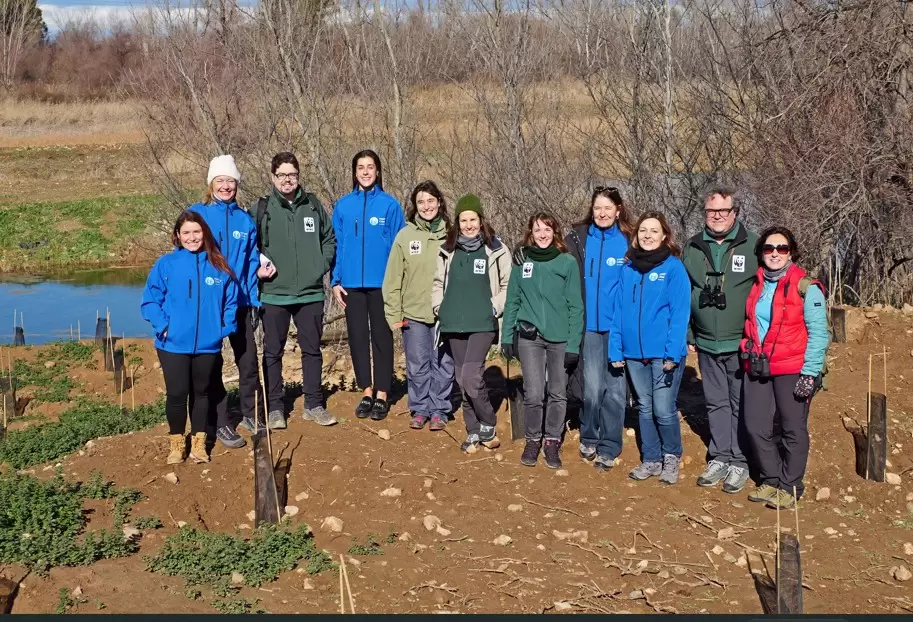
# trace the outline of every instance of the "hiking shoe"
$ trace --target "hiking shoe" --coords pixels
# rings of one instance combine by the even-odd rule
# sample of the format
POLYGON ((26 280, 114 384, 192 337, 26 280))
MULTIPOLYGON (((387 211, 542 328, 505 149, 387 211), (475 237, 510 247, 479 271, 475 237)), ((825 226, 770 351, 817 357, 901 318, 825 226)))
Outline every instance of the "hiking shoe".
MULTIPOLYGON (((255 423, 253 417, 248 416, 244 416, 241 421, 238 425, 239 428, 243 428, 253 434, 255 431, 255 423)), ((262 419, 259 422, 259 428, 264 428, 265 424, 262 419)))
POLYGON ((601 456, 596 455, 594 459, 594 467, 597 471, 602 472, 607 472, 613 468, 615 464, 615 460, 601 456))
POLYGON ((429 427, 429 431, 438 431, 446 429, 446 421, 444 417, 436 414, 431 416, 429 427))
POLYGON ((741 491, 744 487, 748 479, 749 475, 747 468, 742 467, 730 466, 722 487, 723 492, 730 494, 735 494, 741 491))
POLYGON ((713 487, 720 483, 728 474, 728 465, 720 461, 712 460, 708 464, 706 469, 698 478, 696 484, 701 487, 713 487))
POLYGON ((777 489, 767 484, 763 484, 758 487, 747 496, 748 500, 754 502, 761 502, 765 503, 771 500, 777 493, 777 489))
POLYGON ((191 450, 189 456, 191 460, 198 464, 210 462, 210 458, 206 451, 206 442, 207 436, 205 432, 199 432, 191 436, 191 450))
POLYGON ((268 413, 268 426, 270 430, 285 429, 288 427, 285 419, 284 414, 281 410, 273 410, 268 413))
POLYGON ((461 446, 461 450, 465 453, 473 453, 479 444, 479 436, 476 434, 469 434, 466 439, 461 446))
POLYGON ((356 407, 355 412, 356 417, 360 419, 368 418, 372 412, 374 401, 371 397, 364 396, 360 401, 356 407))
POLYGON ((597 451, 596 447, 580 443, 579 448, 579 454, 582 459, 586 461, 591 461, 595 459, 597 451))
POLYGON ((527 439, 525 447, 520 460, 522 465, 529 466, 535 466, 537 462, 538 457, 541 447, 541 440, 535 440, 527 439))
POLYGON ((412 417, 409 426, 413 429, 419 430, 423 429, 427 422, 429 421, 430 417, 421 414, 417 414, 412 417))
POLYGON ((545 441, 544 448, 544 456, 546 465, 552 469, 559 469, 563 466, 560 457, 560 446, 561 444, 559 440, 549 439, 545 441))
POLYGON ((790 509, 794 507, 796 503, 796 499, 791 493, 781 490, 777 490, 773 496, 767 502, 766 507, 773 509, 790 509))
POLYGON ((237 434, 236 430, 230 426, 222 426, 217 429, 216 437, 226 448, 240 448, 246 446, 246 441, 241 436, 237 434))
POLYGON ((665 484, 672 485, 677 483, 679 477, 680 463, 680 459, 678 456, 667 454, 664 457, 660 478, 660 482, 665 484))
POLYGON ((186 445, 185 436, 182 434, 168 434, 170 450, 166 461, 168 465, 178 464, 183 462, 186 458, 186 445))
POLYGON ((482 446, 488 449, 494 449, 500 447, 500 442, 496 435, 496 426, 481 424, 479 434, 479 441, 482 446))
POLYGON ((386 418, 389 412, 389 405, 386 400, 378 398, 374 400, 373 406, 370 413, 370 419, 374 421, 380 421, 386 418))
POLYGON ((643 462, 629 473, 629 478, 638 481, 642 481, 661 474, 663 467, 663 463, 657 461, 655 462, 643 462))
POLYGON ((305 408, 303 411, 303 419, 306 421, 312 421, 322 426, 331 426, 337 424, 337 419, 322 406, 319 406, 314 408, 305 408))

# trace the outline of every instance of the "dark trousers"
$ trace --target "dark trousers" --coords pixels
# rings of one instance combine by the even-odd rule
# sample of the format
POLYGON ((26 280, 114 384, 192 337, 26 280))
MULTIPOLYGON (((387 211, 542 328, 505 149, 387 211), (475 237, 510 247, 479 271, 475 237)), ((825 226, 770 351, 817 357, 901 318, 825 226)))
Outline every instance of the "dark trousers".
POLYGON ((710 432, 710 441, 708 449, 708 458, 732 466, 746 468, 747 462, 740 444, 740 406, 743 378, 738 353, 713 354, 700 351, 698 356, 710 432))
MULTIPOLYGON (((250 324, 251 307, 238 308, 237 319, 237 330, 229 336, 229 342, 232 349, 239 374, 239 393, 241 414, 253 419, 255 414, 255 395, 259 395, 261 419, 263 410, 263 391, 260 385, 257 352, 253 329, 250 324)), ((231 421, 229 414, 227 393, 222 380, 222 359, 220 355, 214 375, 215 384, 212 399, 214 401, 218 427, 228 426, 235 427, 238 421, 231 421)))
POLYGON ((357 383, 362 390, 372 387, 377 391, 388 393, 391 387, 393 375, 393 336, 385 317, 382 291, 379 287, 372 289, 347 289, 345 312, 349 345, 357 383), (372 380, 372 355, 373 357, 373 383, 372 380))
POLYGON ((595 447, 600 458, 615 459, 621 454, 623 442, 623 428, 626 402, 627 382, 624 369, 610 366, 608 359, 608 333, 586 332, 584 336, 582 365, 583 369, 583 406, 580 424, 580 444, 595 447))
POLYGON ((323 301, 304 304, 280 305, 264 304, 263 324, 264 328, 264 368, 265 378, 268 388, 268 399, 269 411, 277 410, 284 411, 284 382, 282 374, 282 360, 291 320, 294 319, 297 330, 297 341, 301 352, 302 372, 302 382, 305 408, 311 409, 323 406, 322 381, 322 357, 320 343, 323 331, 324 305, 323 301))
POLYGON ((793 487, 800 497, 804 490, 803 480, 806 469, 809 450, 808 415, 811 401, 796 398, 793 393, 799 374, 789 374, 760 379, 746 376, 744 383, 744 422, 752 453, 757 465, 761 484, 766 484, 793 494, 793 487))
POLYGON ((520 360, 523 376, 524 401, 523 405, 525 436, 526 440, 541 440, 544 436, 546 440, 560 440, 563 432, 567 401, 566 395, 567 375, 564 365, 566 342, 554 343, 546 341, 540 337, 530 340, 520 337, 518 341, 518 355, 520 360), (543 405, 547 394, 548 398, 547 404, 543 405))
POLYGON ((185 434, 189 404, 191 425, 191 433, 205 432, 209 413, 210 395, 214 387, 214 372, 220 359, 220 354, 176 354, 157 349, 159 359, 163 373, 166 386, 166 398, 165 411, 170 434, 185 434))
POLYGON ((481 425, 495 426, 497 422, 495 413, 489 398, 488 390, 483 377, 487 355, 496 337, 496 332, 452 334, 446 335, 447 347, 454 361, 454 377, 462 392, 463 397, 462 408, 467 434, 479 434, 481 425))

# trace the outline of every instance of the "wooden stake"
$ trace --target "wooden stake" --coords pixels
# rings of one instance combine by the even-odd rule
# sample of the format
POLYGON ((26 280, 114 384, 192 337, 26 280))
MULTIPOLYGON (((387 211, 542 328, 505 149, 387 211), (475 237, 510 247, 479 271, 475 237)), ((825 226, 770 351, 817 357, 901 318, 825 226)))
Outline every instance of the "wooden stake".
POLYGON ((73 328, 71 323, 70 328, 70 341, 73 341, 73 328))
POLYGON ((872 354, 870 354, 868 364, 868 378, 867 401, 867 429, 866 433, 867 437, 866 460, 866 479, 869 479, 870 473, 870 468, 869 459, 871 451, 872 434, 871 427, 871 410, 872 404, 871 400, 872 368, 872 354))
POLYGON ((887 399, 887 358, 886 347, 883 343, 883 358, 884 380, 884 391, 885 399, 887 399))
POLYGON ((350 585, 346 567, 345 560, 342 554, 340 554, 340 558, 342 571, 342 574, 344 578, 346 589, 348 593, 348 597, 350 608, 350 613, 355 613, 355 606, 353 597, 350 585))
POLYGON ((254 430, 254 435, 258 434, 259 430, 259 391, 255 389, 255 407, 254 430))
POLYGON ((779 495, 779 490, 778 488, 776 508, 777 519, 776 532, 777 537, 776 576, 777 614, 781 613, 780 610, 781 603, 780 594, 780 586, 781 580, 780 576, 781 554, 781 548, 780 543, 781 537, 780 506, 778 497, 779 495))
POLYGON ((799 541, 799 519, 798 502, 797 491, 796 486, 793 486, 793 494, 795 501, 794 507, 796 526, 796 534, 797 544, 799 541))
POLYGON ((135 368, 131 367, 131 393, 132 409, 135 413, 135 368))
POLYGON ((81 341, 81 325, 79 320, 77 323, 77 335, 78 341, 82 342, 81 341))
POLYGON ((344 595, 344 583, 342 565, 342 555, 340 555, 341 561, 338 572, 339 576, 339 592, 340 614, 345 614, 344 595))

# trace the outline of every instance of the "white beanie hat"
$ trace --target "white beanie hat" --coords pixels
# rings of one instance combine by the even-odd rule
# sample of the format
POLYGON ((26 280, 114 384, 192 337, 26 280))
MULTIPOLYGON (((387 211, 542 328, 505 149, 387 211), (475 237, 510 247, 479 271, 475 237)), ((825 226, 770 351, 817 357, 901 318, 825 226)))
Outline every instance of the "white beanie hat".
POLYGON ((216 177, 221 176, 226 176, 231 177, 240 183, 240 173, 237 168, 235 161, 232 155, 221 155, 212 159, 209 166, 207 177, 207 184, 211 184, 212 180, 216 177))

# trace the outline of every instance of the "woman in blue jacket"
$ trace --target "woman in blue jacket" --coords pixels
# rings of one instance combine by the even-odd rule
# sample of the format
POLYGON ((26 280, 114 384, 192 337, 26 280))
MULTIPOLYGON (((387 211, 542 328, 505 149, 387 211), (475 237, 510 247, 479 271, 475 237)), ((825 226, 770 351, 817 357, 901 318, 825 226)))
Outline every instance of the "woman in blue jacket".
MULTIPOLYGON (((608 471, 621 453, 627 384, 623 369, 608 366, 609 332, 613 315, 615 288, 620 276, 634 226, 628 211, 617 188, 600 186, 594 189, 589 210, 585 218, 574 226, 565 238, 568 251, 577 261, 582 277, 582 287, 585 306, 585 329, 581 351, 581 360, 571 375, 576 375, 576 386, 582 385, 583 408, 581 412, 579 454, 585 460, 592 460, 597 470, 608 471)), ((575 379, 571 378, 569 384, 574 387, 575 379)))
POLYGON ((155 334, 155 344, 166 383, 166 416, 169 426, 170 451, 167 464, 181 463, 185 458, 185 431, 189 399, 192 395, 190 458, 197 463, 210 462, 206 450, 206 425, 211 395, 217 382, 214 376, 220 357, 222 340, 237 330, 236 317, 238 309, 238 286, 233 272, 219 249, 206 222, 198 212, 184 211, 174 226, 172 240, 176 250, 160 258, 154 265, 148 277, 141 305, 141 316, 151 324, 155 334))
POLYGON ((681 431, 676 399, 684 369, 687 350, 686 337, 690 314, 690 282, 684 265, 677 257, 679 250, 674 241, 673 233, 664 216, 657 212, 647 212, 639 218, 635 227, 636 236, 628 253, 616 291, 609 359, 616 368, 626 366, 637 397, 641 440, 641 464, 630 473, 631 479, 644 480, 659 474, 662 483, 673 484, 677 482, 682 451, 681 431))
MULTIPOLYGON (((257 409, 261 414, 265 412, 262 397, 263 391, 259 384, 259 371, 254 333, 259 323, 261 311, 258 284, 258 268, 262 278, 270 278, 275 271, 274 267, 260 269, 256 227, 252 217, 236 203, 240 175, 232 155, 220 155, 211 160, 207 176, 207 188, 202 201, 187 208, 202 215, 228 265, 238 280, 237 329, 229 339, 239 374, 239 393, 242 418, 240 425, 253 432, 253 418, 257 409), (255 408, 255 397, 259 393, 261 398, 259 406, 255 408)), ((223 445, 230 448, 245 447, 245 440, 236 432, 236 423, 228 419, 227 394, 221 382, 221 358, 216 372, 217 384, 212 395, 217 416, 216 436, 223 445)), ((280 417, 280 421, 269 420, 270 427, 285 427, 285 421, 280 417)))
POLYGON ((352 158, 352 175, 353 191, 336 201, 332 217, 337 244, 335 264, 332 271, 331 283, 335 299, 345 310, 349 345, 357 383, 365 393, 354 411, 358 418, 384 419, 389 411, 388 396, 393 376, 393 335, 385 317, 382 289, 386 266, 396 234, 406 225, 402 208, 394 197, 383 191, 381 159, 373 150, 363 150, 352 158))

